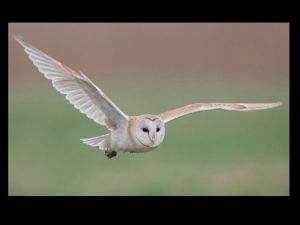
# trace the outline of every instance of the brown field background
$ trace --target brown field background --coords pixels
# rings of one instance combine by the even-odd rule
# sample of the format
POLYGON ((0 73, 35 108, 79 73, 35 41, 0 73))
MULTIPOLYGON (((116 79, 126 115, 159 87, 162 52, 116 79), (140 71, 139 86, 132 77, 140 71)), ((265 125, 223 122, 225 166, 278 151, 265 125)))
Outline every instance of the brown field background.
POLYGON ((38 81, 37 70, 32 71, 32 63, 24 59, 24 53, 11 37, 15 35, 22 35, 26 40, 55 58, 62 61, 67 65, 83 71, 93 78, 118 79, 170 79, 174 78, 197 79, 211 79, 224 80, 229 79, 250 80, 257 79, 272 82, 287 78, 289 69, 289 25, 285 23, 280 24, 260 23, 249 24, 245 23, 220 24, 210 23, 105 23, 82 24, 74 23, 23 23, 9 25, 9 62, 10 82, 16 82, 21 79, 38 81))

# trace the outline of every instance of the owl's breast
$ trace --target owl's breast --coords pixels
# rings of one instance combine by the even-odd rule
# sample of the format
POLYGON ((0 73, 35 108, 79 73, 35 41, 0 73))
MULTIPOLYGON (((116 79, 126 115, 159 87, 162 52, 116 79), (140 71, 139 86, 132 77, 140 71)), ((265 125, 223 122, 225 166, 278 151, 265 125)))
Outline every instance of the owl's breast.
POLYGON ((113 132, 112 132, 108 141, 107 145, 110 150, 120 151, 136 153, 140 153, 149 151, 153 150, 159 146, 148 146, 139 141, 136 137, 132 135, 127 132, 117 131, 113 132))

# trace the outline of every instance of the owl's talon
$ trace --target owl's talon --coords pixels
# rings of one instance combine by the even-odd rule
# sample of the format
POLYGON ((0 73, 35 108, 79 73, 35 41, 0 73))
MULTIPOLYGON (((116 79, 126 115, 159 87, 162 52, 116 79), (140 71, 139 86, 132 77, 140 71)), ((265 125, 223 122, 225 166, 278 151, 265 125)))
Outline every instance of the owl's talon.
POLYGON ((110 159, 116 156, 117 154, 117 152, 115 151, 105 151, 105 155, 109 158, 107 159, 110 159))

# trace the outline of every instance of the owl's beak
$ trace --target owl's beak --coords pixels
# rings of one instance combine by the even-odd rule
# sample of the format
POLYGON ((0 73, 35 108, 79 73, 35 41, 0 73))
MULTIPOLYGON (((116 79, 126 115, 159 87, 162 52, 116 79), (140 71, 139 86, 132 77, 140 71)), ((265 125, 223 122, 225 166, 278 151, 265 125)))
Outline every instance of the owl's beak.
POLYGON ((156 136, 155 132, 154 134, 149 136, 150 140, 154 145, 156 137, 156 136))

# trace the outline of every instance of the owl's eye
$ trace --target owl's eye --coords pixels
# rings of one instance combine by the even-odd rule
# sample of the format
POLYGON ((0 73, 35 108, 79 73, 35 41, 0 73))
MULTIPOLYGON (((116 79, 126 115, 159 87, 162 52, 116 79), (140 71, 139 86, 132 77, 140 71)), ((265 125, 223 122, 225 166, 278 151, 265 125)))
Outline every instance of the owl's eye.
POLYGON ((148 133, 149 132, 148 128, 142 128, 143 132, 147 132, 148 133))
POLYGON ((158 128, 157 127, 156 132, 159 132, 160 130, 160 128, 158 128))

